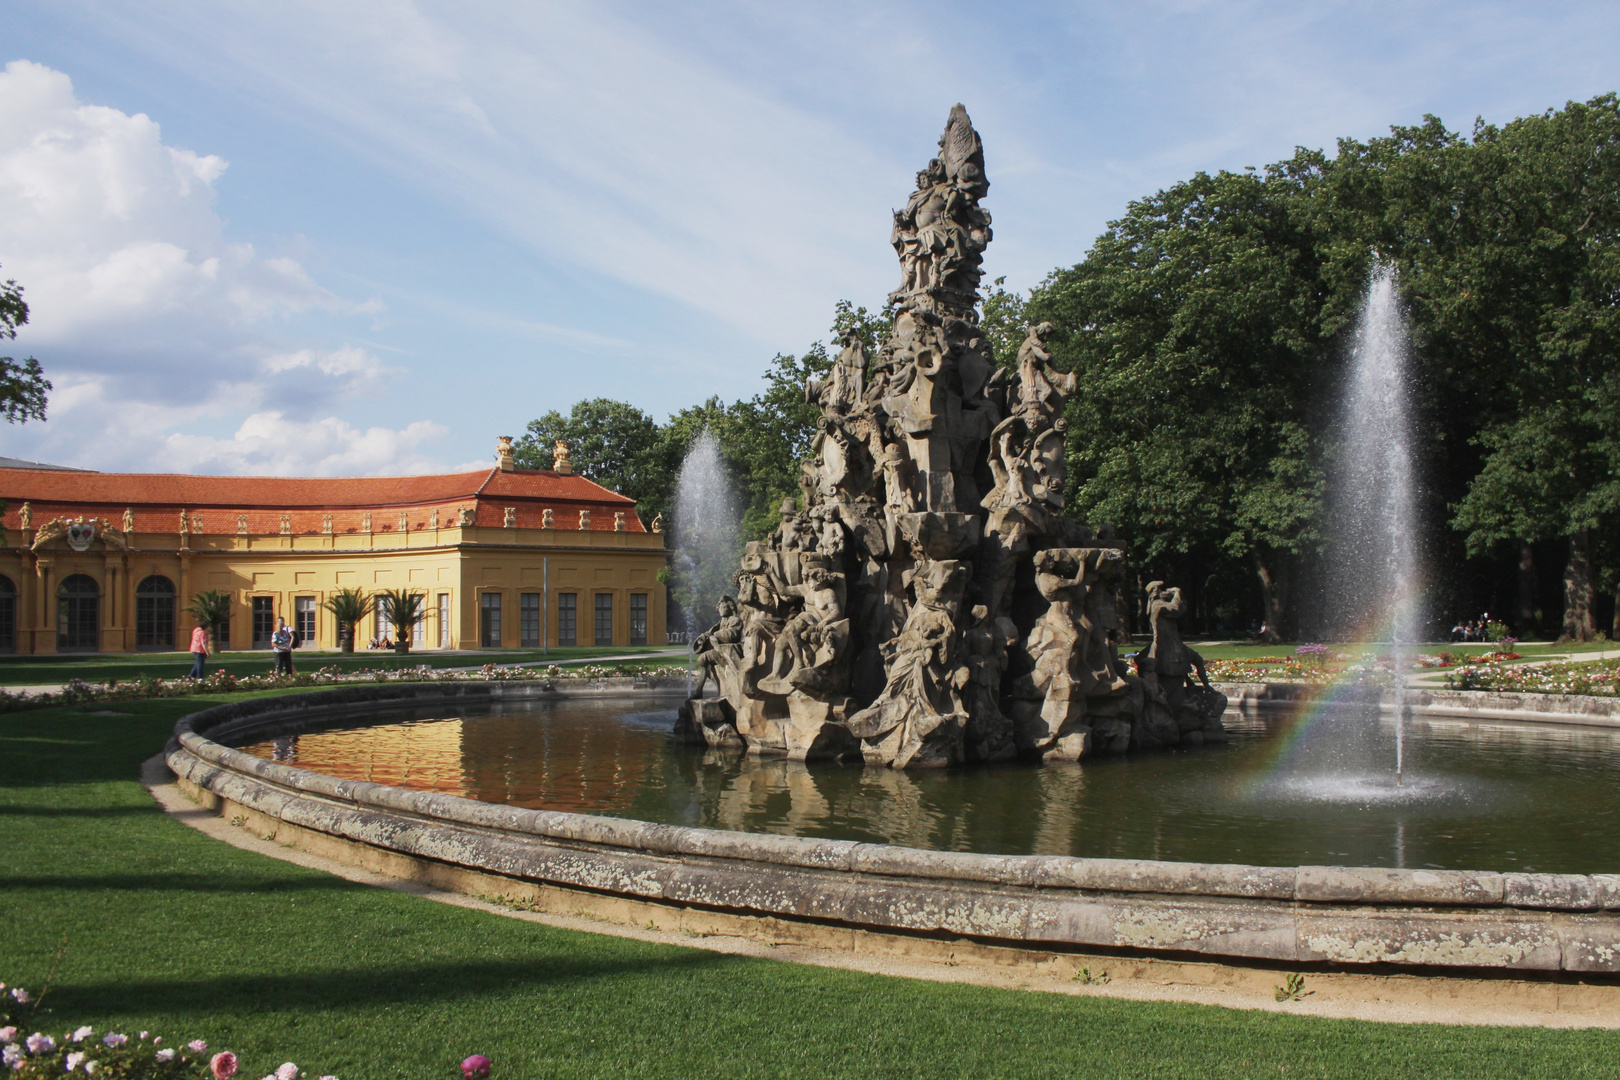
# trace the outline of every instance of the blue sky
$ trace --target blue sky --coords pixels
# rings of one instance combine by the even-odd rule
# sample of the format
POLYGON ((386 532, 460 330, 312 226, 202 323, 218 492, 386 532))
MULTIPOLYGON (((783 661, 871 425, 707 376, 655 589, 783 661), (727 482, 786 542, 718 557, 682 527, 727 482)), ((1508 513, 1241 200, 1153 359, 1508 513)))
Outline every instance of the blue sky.
POLYGON ((710 396, 751 396, 769 357, 824 337, 837 299, 878 306, 899 275, 887 232, 955 101, 966 104, 985 140, 996 236, 985 269, 1025 290, 1056 266, 1074 264, 1125 203, 1200 170, 1254 166, 1435 114, 1460 130, 1620 89, 1620 5, 1408 3, 606 3, 246 2, 10 0, 0 65, 0 274, 23 283, 35 315, 9 351, 37 356, 56 383, 49 420, 0 430, 0 454, 101 469, 341 475, 434 470, 490 461, 495 437, 586 396, 621 397, 660 417, 710 396))

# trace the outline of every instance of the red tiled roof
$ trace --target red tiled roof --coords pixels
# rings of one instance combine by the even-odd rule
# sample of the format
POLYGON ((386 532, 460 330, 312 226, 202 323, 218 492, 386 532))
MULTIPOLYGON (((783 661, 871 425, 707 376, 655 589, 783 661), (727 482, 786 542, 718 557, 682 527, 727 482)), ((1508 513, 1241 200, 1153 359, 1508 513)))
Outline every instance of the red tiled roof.
POLYGON ((438 509, 441 526, 454 526, 460 507, 473 509, 478 526, 502 526, 507 505, 516 508, 518 527, 541 528, 544 510, 552 509, 556 529, 577 529, 579 509, 591 510, 590 531, 613 530, 615 512, 625 513, 625 531, 646 531, 634 511, 634 501, 581 476, 530 470, 503 472, 495 468, 466 473, 400 477, 301 478, 131 474, 0 468, 0 498, 7 501, 3 524, 16 529, 22 503, 31 502, 34 526, 61 515, 103 517, 120 524, 124 508, 134 509, 137 532, 175 532, 181 508, 203 518, 200 533, 236 533, 239 515, 247 518, 247 532, 258 535, 280 532, 280 514, 289 513, 292 533, 323 532, 325 514, 332 513, 334 533, 361 531, 364 512, 371 512, 373 531, 396 531, 402 510, 412 530, 427 527, 430 514, 438 509))

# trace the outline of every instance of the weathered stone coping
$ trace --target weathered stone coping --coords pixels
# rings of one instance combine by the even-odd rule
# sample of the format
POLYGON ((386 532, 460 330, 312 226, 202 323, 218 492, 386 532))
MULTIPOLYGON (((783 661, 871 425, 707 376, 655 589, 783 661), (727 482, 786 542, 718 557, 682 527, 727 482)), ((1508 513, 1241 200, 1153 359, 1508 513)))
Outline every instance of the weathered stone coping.
MULTIPOLYGON (((1411 687, 1406 696, 1414 715, 1439 718, 1500 720, 1620 728, 1620 697, 1489 691, 1465 691, 1411 687)), ((1297 705, 1328 688, 1288 683, 1218 683, 1213 685, 1229 698, 1230 707, 1241 710, 1297 705)), ((1386 710, 1394 707, 1393 691, 1374 692, 1386 710)), ((1365 695, 1364 700, 1372 701, 1372 695, 1365 695)))
MULTIPOLYGON (((562 696, 557 688, 515 683, 382 685, 230 703, 181 719, 165 757, 184 785, 289 825, 411 857, 549 885, 642 900, 901 933, 964 936, 1012 945, 1169 951, 1290 962, 1620 972, 1620 875, 1566 875, 1328 867, 1271 867, 929 851, 873 844, 662 825, 625 819, 517 808, 334 778, 257 758, 213 741, 267 725, 285 731, 353 708, 562 696)), ((676 688, 624 687, 644 695, 685 688, 683 679, 676 688)))

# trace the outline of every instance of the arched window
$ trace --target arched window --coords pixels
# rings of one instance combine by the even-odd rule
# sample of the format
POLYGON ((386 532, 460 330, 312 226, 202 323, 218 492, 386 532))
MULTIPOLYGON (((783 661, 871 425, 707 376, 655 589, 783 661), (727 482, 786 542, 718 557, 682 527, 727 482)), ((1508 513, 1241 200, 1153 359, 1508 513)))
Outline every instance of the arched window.
POLYGON ((99 587, 93 578, 82 574, 74 574, 63 580, 58 588, 58 651, 66 652, 81 651, 96 651, 99 646, 99 587))
POLYGON ((172 581, 161 574, 145 577, 138 585, 136 591, 136 646, 140 649, 171 649, 175 648, 176 590, 172 581))
POLYGON ((15 652, 16 630, 17 592, 14 584, 9 577, 0 574, 0 652, 8 653, 15 652))

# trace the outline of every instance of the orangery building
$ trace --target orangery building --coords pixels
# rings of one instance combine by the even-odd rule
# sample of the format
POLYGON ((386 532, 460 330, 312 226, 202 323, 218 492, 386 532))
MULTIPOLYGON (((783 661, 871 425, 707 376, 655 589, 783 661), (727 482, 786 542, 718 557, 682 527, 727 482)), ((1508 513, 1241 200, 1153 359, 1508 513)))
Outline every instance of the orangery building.
MULTIPOLYGON (((278 617, 286 620, 307 647, 338 648, 340 627, 324 603, 337 589, 407 589, 423 593, 427 618, 412 631, 413 648, 453 649, 662 644, 666 641, 665 548, 660 522, 642 523, 631 500, 571 472, 562 447, 554 471, 520 470, 513 466, 509 439, 502 438, 496 467, 471 472, 405 477, 301 478, 123 474, 44 468, 0 468, 6 548, 0 550, 0 651, 26 654, 186 649, 194 622, 186 611, 196 594, 218 589, 231 597, 231 616, 217 643, 223 649, 267 648, 278 617)), ((385 616, 374 612, 356 632, 357 648, 393 635, 385 616)))

